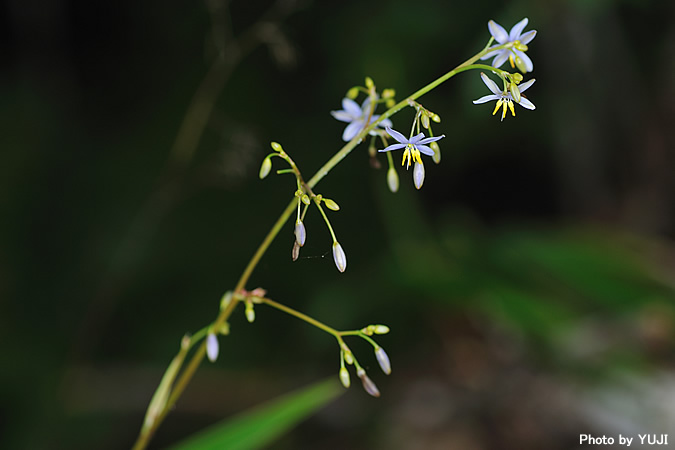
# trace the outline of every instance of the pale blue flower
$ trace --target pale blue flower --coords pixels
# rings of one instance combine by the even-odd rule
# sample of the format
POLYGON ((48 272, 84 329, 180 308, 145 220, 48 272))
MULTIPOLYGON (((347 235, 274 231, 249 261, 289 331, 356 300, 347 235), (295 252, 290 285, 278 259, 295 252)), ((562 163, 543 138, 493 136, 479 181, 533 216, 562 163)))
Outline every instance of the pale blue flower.
POLYGON ((531 72, 533 69, 533 63, 526 53, 528 43, 533 40, 536 34, 536 30, 532 30, 525 33, 522 33, 528 22, 528 18, 525 18, 511 28, 509 33, 500 25, 492 20, 489 21, 488 27, 491 34, 499 45, 513 43, 512 47, 493 51, 481 57, 481 61, 487 59, 494 57, 492 65, 496 68, 500 67, 509 59, 512 69, 514 66, 514 58, 518 58, 523 62, 517 66, 522 72, 531 72))
MULTIPOLYGON (((381 116, 373 114, 374 109, 371 112, 371 101, 369 96, 360 107, 354 100, 345 97, 342 101, 343 110, 337 111, 331 111, 331 115, 336 119, 340 121, 349 123, 343 132, 342 139, 347 142, 354 138, 357 134, 381 116), (371 115, 369 120, 369 115, 371 115)), ((377 125, 381 127, 392 127, 392 122, 388 119, 384 119, 377 125)), ((369 133, 375 135, 374 130, 369 133)))
POLYGON ((388 127, 387 125, 386 130, 389 135, 395 139, 399 143, 390 145, 384 149, 379 150, 379 152, 385 152, 405 148, 402 161, 402 165, 405 165, 407 160, 407 168, 409 168, 411 161, 422 164, 420 153, 430 156, 434 156, 434 151, 428 146, 426 144, 437 141, 445 137, 444 135, 434 137, 424 138, 424 134, 421 133, 408 139, 401 133, 388 127))
MULTIPOLYGON (((483 81, 493 94, 485 96, 473 101, 474 104, 480 104, 488 102, 488 101, 497 100, 496 106, 493 112, 493 116, 503 105, 502 121, 504 118, 508 108, 514 117, 515 115, 515 110, 513 104, 514 100, 510 91, 506 90, 500 90, 496 83, 483 73, 480 74, 483 81)), ((527 109, 533 110, 535 109, 535 105, 522 95, 517 103, 527 109)), ((528 89, 536 80, 532 79, 524 83, 515 87, 521 93, 528 89)))

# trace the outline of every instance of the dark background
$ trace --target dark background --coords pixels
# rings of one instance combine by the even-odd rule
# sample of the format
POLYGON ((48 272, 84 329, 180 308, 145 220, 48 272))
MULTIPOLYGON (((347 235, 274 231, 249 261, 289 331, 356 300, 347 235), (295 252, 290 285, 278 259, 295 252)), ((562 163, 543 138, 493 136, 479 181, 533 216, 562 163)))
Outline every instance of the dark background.
MULTIPOLYGON (((392 359, 392 376, 381 375, 368 346, 355 341, 353 348, 384 396, 372 400, 355 383, 346 394, 272 447, 277 448, 576 449, 580 434, 674 433, 675 261, 674 155, 675 48, 674 3, 663 1, 440 2, 436 1, 246 2, 239 0, 111 2, 13 0, 2 4, 0 77, 0 338, 0 447, 5 448, 126 448, 134 442, 149 399, 184 334, 208 324, 216 315, 221 294, 232 288, 254 250, 293 194, 294 183, 288 175, 259 180, 256 172, 272 141, 280 141, 308 177, 340 147, 343 124, 330 117, 347 90, 371 76, 379 88, 395 88, 399 100, 479 51, 488 40, 487 21, 492 18, 508 29, 526 15, 538 33, 529 48, 537 81, 527 93, 537 110, 516 107, 516 118, 491 116, 492 106, 470 103, 488 93, 476 71, 462 74, 419 100, 443 119, 433 131, 444 134, 441 165, 428 164, 425 186, 416 192, 409 173, 400 172, 402 189, 395 195, 386 190, 385 169, 372 169, 363 143, 315 189, 340 203, 341 212, 329 215, 350 263, 344 275, 334 270, 329 234, 315 210, 306 219, 308 239, 299 261, 291 263, 292 225, 288 224, 256 270, 248 288, 263 286, 273 298, 344 330, 385 322, 393 332, 377 339, 392 359), (172 152, 179 129, 194 95, 211 111, 194 151, 172 152)), ((338 351, 331 336, 261 305, 253 325, 237 310, 217 364, 205 363, 152 443, 159 449, 241 410, 338 372, 338 351)), ((397 129, 407 131, 414 114, 406 109, 393 119, 397 129)))

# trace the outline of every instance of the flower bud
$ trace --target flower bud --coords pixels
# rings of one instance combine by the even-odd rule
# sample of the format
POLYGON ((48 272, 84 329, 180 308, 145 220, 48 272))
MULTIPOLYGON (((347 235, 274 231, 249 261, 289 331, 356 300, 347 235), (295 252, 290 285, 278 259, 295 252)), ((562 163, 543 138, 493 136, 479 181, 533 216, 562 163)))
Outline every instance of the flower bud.
POLYGON ((441 121, 441 119, 439 115, 434 113, 431 113, 431 120, 437 123, 440 123, 441 121))
POLYGON ((337 267, 340 272, 344 272, 346 270, 347 262, 345 253, 342 248, 340 244, 336 241, 333 245, 333 251, 334 261, 337 267))
POLYGON ((253 303, 247 301, 245 309, 245 314, 247 319, 249 323, 253 323, 255 319, 255 312, 253 307, 253 303))
POLYGON ((424 181, 425 175, 425 170, 423 164, 416 162, 414 167, 413 174, 413 178, 415 186, 418 190, 422 187, 424 181))
POLYGON ((521 40, 516 40, 513 45, 515 49, 519 50, 524 52, 528 50, 528 46, 520 41, 521 40))
POLYGON ((426 129, 430 128, 429 127, 429 117, 427 113, 423 112, 420 117, 422 126, 426 129))
POLYGON ((297 241, 298 240, 294 241, 292 251, 292 260, 295 261, 298 259, 300 251, 300 247, 297 241))
POLYGON ((220 327, 219 331, 218 329, 219 334, 225 335, 229 335, 230 331, 230 327, 228 322, 224 322, 220 327))
POLYGON ((432 158, 435 164, 440 164, 441 160, 441 155, 440 148, 437 142, 432 142, 429 144, 430 148, 435 152, 432 156, 432 158))
POLYGON ((390 361, 387 354, 382 348, 378 346, 375 351, 376 358, 383 372, 388 375, 391 373, 391 366, 390 361))
POLYGON ((359 92, 359 88, 355 86, 349 89, 346 95, 346 97, 353 100, 354 99, 358 96, 359 92))
POLYGON ((521 72, 526 73, 527 71, 527 67, 524 61, 518 56, 515 57, 515 62, 516 66, 521 72))
POLYGON ((232 299, 233 293, 232 291, 228 291, 221 297, 220 308, 221 310, 225 309, 228 306, 232 299))
POLYGON ((370 77, 366 77, 365 79, 365 83, 366 87, 370 90, 374 88, 374 86, 375 86, 373 81, 370 77))
POLYGON ((398 191, 399 187, 399 178, 397 173, 393 166, 388 169, 387 176, 387 183, 389 188, 392 193, 396 193, 398 191))
POLYGON ((272 163, 270 158, 266 157, 263 161, 261 165, 259 173, 259 177, 260 179, 264 179, 270 172, 272 167, 272 163))
POLYGON ((304 245, 306 238, 306 232, 305 227, 303 223, 300 219, 297 219, 296 222, 294 233, 296 238, 296 242, 297 242, 299 246, 304 246, 304 245))
POLYGON ((523 75, 519 73, 515 73, 511 75, 512 80, 517 84, 519 84, 523 79, 523 75))
POLYGON ((361 380, 363 385, 364 390, 370 395, 374 397, 379 397, 380 393, 378 389, 362 368, 357 369, 357 374, 361 380))
POLYGON ((215 362, 218 356, 219 350, 219 345, 217 337, 214 333, 208 333, 206 340, 206 350, 209 361, 215 362))
POLYGON ((348 365, 352 365, 354 361, 352 353, 350 350, 345 350, 344 353, 344 357, 345 361, 348 365))
POLYGON ((283 152, 283 148, 282 148, 281 144, 280 144, 276 142, 271 142, 271 145, 272 149, 278 152, 283 152))
POLYGON ((301 197, 301 201, 306 205, 310 205, 311 201, 308 195, 306 194, 302 194, 301 197))
POLYGON ((518 87, 515 83, 514 84, 513 82, 509 84, 509 88, 511 95, 513 99, 516 103, 520 103, 521 97, 520 91, 518 87))
POLYGON ((385 325, 381 325, 377 324, 379 325, 371 325, 370 327, 372 330, 374 334, 382 335, 386 334, 390 332, 390 328, 385 325))
POLYGON ((382 90, 382 97, 385 99, 387 99, 395 97, 395 90, 390 88, 389 88, 382 90))
POLYGON ((334 201, 330 199, 325 199, 323 200, 327 208, 334 211, 338 211, 340 208, 338 204, 334 201))
POLYGON ((350 378, 348 370, 344 367, 342 367, 339 372, 339 377, 341 382, 345 388, 349 388, 350 386, 350 378))

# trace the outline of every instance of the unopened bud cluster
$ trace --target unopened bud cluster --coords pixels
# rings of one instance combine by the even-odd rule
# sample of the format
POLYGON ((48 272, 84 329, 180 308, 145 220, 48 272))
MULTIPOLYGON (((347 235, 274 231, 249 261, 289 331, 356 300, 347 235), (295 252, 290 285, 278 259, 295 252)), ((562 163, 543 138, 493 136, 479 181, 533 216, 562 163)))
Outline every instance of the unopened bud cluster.
MULTIPOLYGON (((349 347, 341 340, 340 359, 339 379, 345 388, 349 388, 351 383, 348 370, 345 365, 354 365, 356 369, 356 373, 362 383, 364 390, 369 394, 375 397, 379 397, 380 393, 376 385, 367 375, 365 371, 358 362, 349 347)), ((382 371, 387 375, 391 374, 391 365, 389 357, 382 347, 377 344, 370 336, 387 334, 390 330, 386 325, 377 324, 367 326, 358 331, 342 332, 345 336, 346 334, 359 336, 366 340, 373 346, 376 360, 382 371)))

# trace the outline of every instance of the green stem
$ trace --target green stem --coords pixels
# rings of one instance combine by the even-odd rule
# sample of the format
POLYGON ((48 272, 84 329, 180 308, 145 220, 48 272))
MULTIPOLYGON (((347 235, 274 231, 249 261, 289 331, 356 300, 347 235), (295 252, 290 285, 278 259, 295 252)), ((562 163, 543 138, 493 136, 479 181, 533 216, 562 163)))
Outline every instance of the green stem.
POLYGON ((267 298, 261 298, 262 302, 276 309, 280 310, 284 312, 308 323, 336 337, 340 336, 340 332, 333 328, 307 315, 289 307, 279 303, 267 298))
MULTIPOLYGON (((489 43, 482 51, 390 108, 375 121, 365 128, 350 141, 346 144, 315 173, 306 184, 310 190, 314 187, 339 163, 383 120, 392 116, 408 105, 410 100, 415 100, 434 89, 457 74, 470 69, 487 67, 481 64, 473 65, 480 57, 493 50, 510 46, 509 44, 488 51, 489 43)), ((236 285, 233 298, 226 308, 221 310, 213 325, 213 329, 218 329, 229 318, 241 299, 241 295, 253 271, 264 254, 294 211, 297 199, 294 197, 285 208, 260 245, 244 270, 236 285)), ((154 424, 146 430, 142 430, 134 447, 135 450, 140 450, 145 448, 157 429, 183 392, 206 354, 206 341, 202 341, 189 363, 177 380, 173 390, 162 411, 157 417, 154 424)), ((321 324, 328 329, 342 343, 341 336, 331 328, 321 324)), ((359 368, 358 364, 354 358, 354 363, 359 368)))

